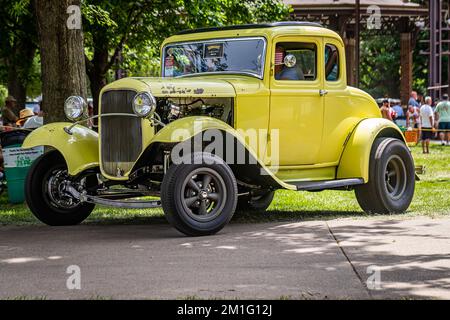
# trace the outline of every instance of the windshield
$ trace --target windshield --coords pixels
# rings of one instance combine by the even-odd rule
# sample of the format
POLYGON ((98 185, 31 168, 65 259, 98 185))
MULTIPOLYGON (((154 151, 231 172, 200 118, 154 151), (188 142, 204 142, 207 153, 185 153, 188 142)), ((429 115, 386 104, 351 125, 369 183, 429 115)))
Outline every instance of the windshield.
POLYGON ((203 73, 238 73, 249 74, 263 79, 265 52, 265 39, 261 38, 246 38, 244 39, 229 39, 197 42, 193 42, 178 44, 171 44, 166 46, 163 51, 163 77, 173 77, 203 73))

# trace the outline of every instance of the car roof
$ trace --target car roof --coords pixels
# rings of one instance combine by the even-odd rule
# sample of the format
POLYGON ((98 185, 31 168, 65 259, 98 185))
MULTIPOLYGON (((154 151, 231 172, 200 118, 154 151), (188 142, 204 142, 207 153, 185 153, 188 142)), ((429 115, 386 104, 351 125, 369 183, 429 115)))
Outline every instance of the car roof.
POLYGON ((286 26, 290 26, 313 27, 323 27, 323 25, 319 23, 312 22, 290 21, 285 21, 281 22, 268 23, 254 24, 247 24, 227 26, 217 27, 211 27, 192 29, 184 30, 176 34, 179 35, 190 34, 208 32, 217 31, 236 30, 253 29, 270 28, 286 26))
POLYGON ((265 37, 268 41, 278 36, 302 36, 325 37, 333 38, 339 41, 344 45, 342 39, 336 32, 326 28, 320 24, 312 22, 288 21, 283 22, 239 25, 220 27, 203 28, 183 31, 168 38, 163 43, 161 49, 166 45, 170 43, 179 43, 195 41, 201 41, 211 39, 217 39, 247 37, 265 37))

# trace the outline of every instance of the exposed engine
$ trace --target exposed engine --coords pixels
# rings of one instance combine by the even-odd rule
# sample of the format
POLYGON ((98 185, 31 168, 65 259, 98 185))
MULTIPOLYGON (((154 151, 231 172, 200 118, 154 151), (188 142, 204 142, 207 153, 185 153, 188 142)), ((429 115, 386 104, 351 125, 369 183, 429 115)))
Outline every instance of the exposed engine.
POLYGON ((178 119, 190 116, 207 116, 219 119, 231 125, 233 124, 233 98, 161 98, 158 101, 158 106, 156 111, 160 116, 163 123, 169 123, 178 119))

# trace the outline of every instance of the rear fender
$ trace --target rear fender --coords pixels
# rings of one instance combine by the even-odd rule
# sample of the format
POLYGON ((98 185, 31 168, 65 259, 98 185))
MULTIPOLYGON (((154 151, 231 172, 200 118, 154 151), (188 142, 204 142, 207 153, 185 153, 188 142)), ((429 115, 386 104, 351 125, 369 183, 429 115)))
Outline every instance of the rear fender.
POLYGON ((351 134, 348 139, 341 157, 337 172, 337 179, 356 178, 363 178, 365 183, 367 183, 369 179, 369 167, 371 150, 375 139, 382 137, 390 137, 398 139, 402 141, 406 144, 404 137, 400 129, 392 122, 388 120, 379 118, 375 118, 371 119, 366 119, 360 122, 351 134))

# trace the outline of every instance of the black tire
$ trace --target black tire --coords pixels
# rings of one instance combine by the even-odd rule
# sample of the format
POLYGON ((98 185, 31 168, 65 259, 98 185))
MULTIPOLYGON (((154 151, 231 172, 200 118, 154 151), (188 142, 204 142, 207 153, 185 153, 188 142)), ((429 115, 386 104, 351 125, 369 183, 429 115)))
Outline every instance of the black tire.
POLYGON ((161 190, 161 202, 166 217, 170 224, 178 230, 188 236, 202 236, 215 234, 223 228, 231 219, 235 211, 237 203, 237 184, 233 173, 229 166, 220 158, 207 153, 196 153, 190 157, 192 164, 172 164, 163 179, 161 190))
POLYGON ((263 212, 267 210, 274 198, 275 192, 273 191, 263 190, 265 191, 258 191, 252 192, 246 195, 239 196, 238 201, 236 212, 263 212))
POLYGON ((406 145, 400 140, 392 138, 377 138, 372 147, 369 168, 369 182, 361 186, 355 187, 355 193, 359 204, 366 213, 375 214, 404 213, 407 210, 414 196, 415 184, 415 171, 414 162, 410 152, 406 145))
MULTIPOLYGON (((82 203, 76 203, 76 198, 73 205, 64 206, 56 204, 54 195, 50 195, 49 182, 51 179, 55 179, 56 174, 67 172, 67 166, 65 160, 59 152, 55 151, 50 151, 35 160, 29 171, 26 179, 25 192, 26 203, 31 211, 37 219, 46 224, 52 226, 60 226, 77 225, 86 219, 91 213, 96 206, 92 204, 82 203)), ((71 201, 68 197, 66 202, 71 201)))

